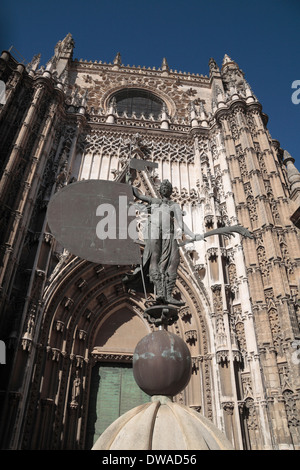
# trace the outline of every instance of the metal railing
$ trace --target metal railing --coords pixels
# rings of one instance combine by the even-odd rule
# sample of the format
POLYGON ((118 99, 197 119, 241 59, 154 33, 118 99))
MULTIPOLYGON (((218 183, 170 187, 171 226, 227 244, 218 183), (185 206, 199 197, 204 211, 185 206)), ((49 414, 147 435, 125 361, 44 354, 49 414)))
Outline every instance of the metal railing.
POLYGON ((29 63, 13 45, 8 49, 8 51, 16 60, 24 65, 26 65, 29 63))

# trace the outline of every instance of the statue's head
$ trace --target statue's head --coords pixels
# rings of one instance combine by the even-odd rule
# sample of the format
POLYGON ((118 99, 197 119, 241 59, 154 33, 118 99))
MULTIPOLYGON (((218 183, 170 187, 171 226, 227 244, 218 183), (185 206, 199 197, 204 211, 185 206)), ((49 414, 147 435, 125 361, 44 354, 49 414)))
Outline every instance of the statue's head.
POLYGON ((161 195, 161 196, 168 197, 172 194, 173 189, 172 185, 169 180, 166 179, 161 182, 161 183, 159 191, 161 195))

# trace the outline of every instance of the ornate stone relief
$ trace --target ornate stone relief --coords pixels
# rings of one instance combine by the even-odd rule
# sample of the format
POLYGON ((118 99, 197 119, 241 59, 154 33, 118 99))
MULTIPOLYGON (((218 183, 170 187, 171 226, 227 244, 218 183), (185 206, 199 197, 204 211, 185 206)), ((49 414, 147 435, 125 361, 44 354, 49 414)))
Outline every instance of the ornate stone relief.
MULTIPOLYGON (((171 139, 151 139, 143 138, 145 158, 154 160, 187 163, 193 163, 194 159, 194 150, 192 145, 183 141, 171 139)), ((125 134, 110 133, 106 132, 104 133, 95 131, 90 134, 85 135, 81 142, 81 146, 85 153, 89 152, 93 153, 118 156, 121 162, 123 158, 127 159, 129 156, 129 140, 131 135, 125 134)))
POLYGON ((245 408, 244 408, 246 412, 246 420, 247 426, 249 431, 256 431, 258 428, 258 423, 256 410, 254 400, 251 398, 247 398, 245 401, 245 408))
POLYGON ((282 256, 283 262, 284 260, 284 265, 289 273, 293 275, 294 271, 296 264, 291 258, 289 251, 287 241, 286 243, 284 232, 280 231, 278 233, 277 231, 278 239, 278 240, 282 256))
POLYGON ((269 285, 269 276, 270 272, 269 268, 269 264, 266 258, 266 254, 264 245, 262 240, 260 236, 256 239, 257 247, 257 254, 258 262, 265 285, 269 285))
MULTIPOLYGON (((125 71, 118 73, 111 73, 111 71, 100 70, 95 73, 85 73, 81 75, 81 79, 88 90, 89 94, 89 107, 100 108, 106 112, 108 108, 108 103, 111 95, 123 88, 139 88, 147 90, 158 95, 167 103, 172 119, 177 111, 179 118, 186 118, 186 110, 190 100, 190 95, 181 91, 179 84, 173 79, 154 77, 139 74, 133 70, 129 73, 125 71), (174 102, 178 107, 175 108, 174 102), (101 98, 99 103, 99 95, 101 98)), ((82 85, 77 84, 80 94, 83 95, 83 90, 82 85)), ((69 93, 73 90, 71 87, 69 93)))
POLYGON ((272 288, 270 288, 265 290, 265 295, 270 326, 273 339, 273 344, 278 355, 282 355, 283 351, 282 347, 283 337, 279 318, 278 311, 276 304, 274 300, 274 293, 272 288))
POLYGON ((244 357, 247 353, 247 348, 245 332, 244 323, 244 319, 243 321, 241 306, 237 305, 232 307, 232 315, 235 326, 235 331, 238 344, 240 351, 244 357))
POLYGON ((234 141, 238 141, 239 137, 239 133, 237 124, 235 118, 231 113, 228 118, 231 131, 232 136, 234 140, 234 141))

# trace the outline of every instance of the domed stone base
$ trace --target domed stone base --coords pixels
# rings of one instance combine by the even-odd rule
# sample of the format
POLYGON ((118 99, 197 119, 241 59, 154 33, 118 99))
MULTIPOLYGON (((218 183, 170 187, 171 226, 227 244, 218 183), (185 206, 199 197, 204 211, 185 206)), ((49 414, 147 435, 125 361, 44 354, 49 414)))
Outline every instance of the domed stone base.
POLYGON ((165 396, 153 396, 151 402, 139 406, 129 411, 120 417, 108 427, 96 442, 91 450, 233 450, 233 447, 224 434, 210 421, 199 413, 186 406, 173 403, 171 399, 165 396))

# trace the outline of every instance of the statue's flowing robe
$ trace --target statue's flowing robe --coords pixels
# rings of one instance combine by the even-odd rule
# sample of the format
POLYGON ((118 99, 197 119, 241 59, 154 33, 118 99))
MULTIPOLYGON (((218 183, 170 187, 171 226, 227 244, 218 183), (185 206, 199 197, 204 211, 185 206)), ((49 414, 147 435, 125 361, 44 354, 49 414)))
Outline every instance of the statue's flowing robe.
POLYGON ((178 245, 176 240, 182 238, 182 225, 183 227, 182 212, 180 206, 172 200, 164 200, 156 198, 151 198, 151 210, 143 230, 143 235, 145 246, 143 256, 142 266, 136 269, 132 275, 129 275, 123 280, 128 286, 140 291, 142 291, 141 276, 141 269, 143 269, 144 280, 148 291, 149 285, 149 269, 151 260, 154 250, 158 253, 159 259, 158 265, 160 273, 165 273, 168 269, 172 261, 174 256, 178 256, 178 245))

